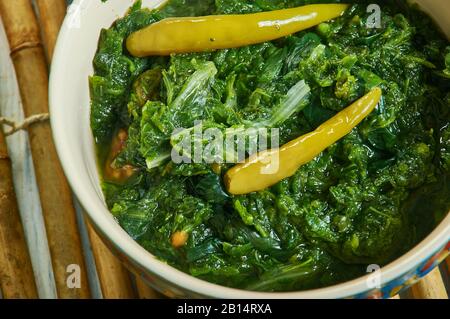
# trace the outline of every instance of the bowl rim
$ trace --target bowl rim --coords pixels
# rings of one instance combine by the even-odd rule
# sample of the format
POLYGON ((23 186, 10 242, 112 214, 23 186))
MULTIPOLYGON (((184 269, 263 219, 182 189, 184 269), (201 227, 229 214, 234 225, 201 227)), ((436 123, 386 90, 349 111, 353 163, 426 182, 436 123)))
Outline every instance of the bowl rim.
MULTIPOLYGON (((75 29, 69 27, 69 22, 66 17, 61 29, 56 46, 50 74, 49 91, 49 102, 52 133, 58 155, 70 186, 96 228, 114 246, 129 259, 144 269, 174 286, 198 295, 217 298, 249 299, 299 298, 303 299, 320 298, 343 298, 357 295, 373 290, 367 284, 371 277, 371 273, 339 284, 316 289, 290 292, 257 292, 220 286, 194 277, 175 268, 159 260, 134 241, 117 223, 100 198, 95 201, 90 198, 91 196, 84 186, 86 182, 81 179, 70 155, 73 151, 64 138, 66 129, 64 118, 65 114, 64 109, 57 106, 63 104, 64 88, 68 89, 64 82, 63 66, 68 63, 67 59, 68 53, 65 45, 70 39, 71 32, 76 32, 75 29)), ((381 268, 381 287, 393 280, 406 274, 435 254, 449 242, 450 236, 450 214, 447 214, 443 221, 424 239, 405 254, 381 268)), ((93 0, 76 0, 72 3, 79 6, 84 2, 93 0)), ((86 78, 86 89, 88 87, 86 78)))

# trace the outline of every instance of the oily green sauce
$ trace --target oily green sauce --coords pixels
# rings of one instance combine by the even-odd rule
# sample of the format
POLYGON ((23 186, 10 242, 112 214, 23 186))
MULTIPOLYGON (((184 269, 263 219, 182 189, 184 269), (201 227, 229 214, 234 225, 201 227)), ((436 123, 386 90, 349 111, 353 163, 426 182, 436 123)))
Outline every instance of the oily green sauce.
POLYGON ((129 165, 134 168, 133 176, 119 182, 103 181, 103 188, 108 206, 122 227, 140 244, 162 260, 196 277, 227 286, 264 291, 287 291, 322 287, 352 279, 365 273, 369 264, 383 265, 397 258, 426 236, 445 217, 450 207, 450 45, 426 15, 400 1, 376 1, 382 9, 381 28, 367 28, 367 5, 375 1, 356 1, 342 17, 283 39, 241 48, 163 57, 135 58, 127 53, 123 41, 132 32, 167 17, 259 12, 316 3, 328 3, 341 1, 287 0, 171 0, 162 9, 150 11, 137 2, 127 15, 101 34, 98 51, 94 59, 95 74, 90 78, 91 94, 91 126, 98 146, 100 163, 103 168, 114 137, 120 128, 128 133, 125 146, 114 160, 114 167, 129 165), (347 136, 333 145, 291 177, 266 190, 241 196, 230 196, 223 190, 222 175, 231 165, 213 166, 207 163, 177 164, 170 161, 170 136, 174 127, 193 127, 195 120, 203 120, 208 126, 222 129, 253 125, 272 118, 291 88, 304 79, 311 89, 307 102, 294 110, 291 116, 278 118, 281 144, 310 131, 376 86, 383 88, 383 98, 375 111, 347 136), (184 231, 189 235, 185 246, 173 248, 170 237, 177 231, 184 231))

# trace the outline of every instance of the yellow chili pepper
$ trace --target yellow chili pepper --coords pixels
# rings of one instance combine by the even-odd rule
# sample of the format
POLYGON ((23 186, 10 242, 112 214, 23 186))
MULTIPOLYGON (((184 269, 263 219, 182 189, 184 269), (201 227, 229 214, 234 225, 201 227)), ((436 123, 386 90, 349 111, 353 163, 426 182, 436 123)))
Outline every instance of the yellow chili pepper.
POLYGON ((349 5, 343 4, 318 4, 286 9, 252 14, 207 16, 199 17, 168 18, 153 24, 130 35, 126 42, 129 52, 133 55, 139 57, 154 55, 168 55, 172 53, 200 52, 210 50, 239 47, 273 40, 307 29, 320 23, 340 16, 349 5))
POLYGON ((380 88, 374 88, 370 92, 336 115, 321 125, 314 131, 291 141, 278 149, 270 149, 254 155, 247 159, 244 163, 236 165, 227 172, 224 177, 225 185, 229 193, 236 195, 249 193, 262 190, 275 184, 283 179, 294 175, 298 168, 313 159, 328 147, 346 135, 368 115, 370 114, 381 99, 382 92, 380 88))

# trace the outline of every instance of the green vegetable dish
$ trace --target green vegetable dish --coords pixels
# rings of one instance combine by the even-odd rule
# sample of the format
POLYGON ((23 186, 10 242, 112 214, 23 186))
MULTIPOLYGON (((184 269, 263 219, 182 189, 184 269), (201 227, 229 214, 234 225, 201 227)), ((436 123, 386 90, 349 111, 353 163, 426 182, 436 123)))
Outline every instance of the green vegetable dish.
POLYGON ((134 32, 169 17, 260 13, 318 3, 341 3, 336 0, 170 0, 157 10, 144 9, 138 0, 125 16, 101 33, 98 50, 93 61, 95 73, 90 79, 91 99, 91 127, 96 141, 104 195, 112 214, 133 239, 161 260, 195 277, 226 286, 259 291, 290 291, 317 288, 343 282, 365 274, 370 264, 385 265, 405 253, 432 231, 450 210, 450 45, 428 16, 403 1, 345 1, 350 4, 341 16, 288 36, 267 42, 231 48, 160 56, 136 57, 127 51, 126 40, 134 32), (176 163, 171 157, 174 128, 192 128, 201 120, 204 128, 216 128, 224 132, 240 132, 241 128, 278 127, 280 146, 313 130, 375 87, 382 89, 382 98, 374 110, 348 134, 298 169, 295 174, 264 190, 242 195, 231 195, 224 184, 224 175, 235 164, 199 162, 193 163, 176 163), (381 20, 378 26, 367 26, 373 14, 367 7, 374 2, 381 8, 381 20))

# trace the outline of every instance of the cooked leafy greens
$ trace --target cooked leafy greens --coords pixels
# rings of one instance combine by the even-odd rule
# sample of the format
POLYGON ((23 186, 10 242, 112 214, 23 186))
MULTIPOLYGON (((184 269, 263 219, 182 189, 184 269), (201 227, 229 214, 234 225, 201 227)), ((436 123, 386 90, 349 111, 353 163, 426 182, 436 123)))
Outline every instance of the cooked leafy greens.
POLYGON ((167 263, 199 278, 227 286, 264 291, 286 291, 321 287, 352 279, 365 273, 368 264, 386 264, 401 255, 423 238, 444 218, 450 207, 450 46, 426 15, 402 1, 376 1, 382 8, 381 28, 366 28, 366 6, 374 1, 355 1, 342 17, 280 40, 244 47, 210 52, 174 55, 167 57, 134 58, 125 50, 124 41, 132 32, 166 17, 259 12, 316 3, 341 2, 329 0, 171 0, 159 10, 142 9, 139 1, 109 29, 102 31, 94 64, 95 74, 90 78, 91 96, 91 127, 98 146, 100 164, 104 164, 113 137, 120 128, 129 132, 126 144, 117 157, 114 166, 133 166, 137 172, 126 182, 103 182, 104 197, 112 213, 125 230, 144 247, 167 263), (280 142, 284 143, 312 130, 375 86, 383 88, 383 98, 375 111, 347 136, 297 171, 295 175, 264 191, 238 196, 227 195, 222 186, 222 175, 231 165, 173 163, 170 157, 172 131, 182 126, 189 132, 200 119, 207 128, 214 127, 226 132, 266 126, 280 128, 280 142), (181 230, 190 235, 184 247, 173 248, 170 237, 181 230))

